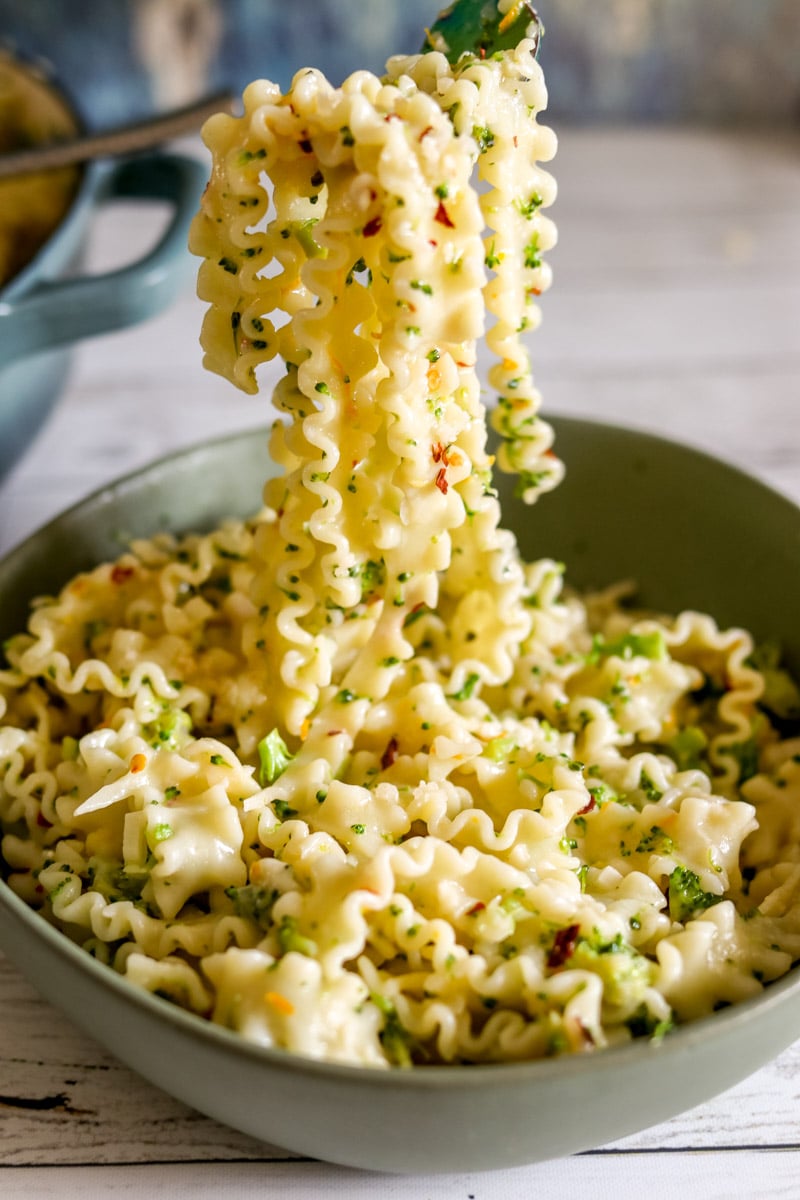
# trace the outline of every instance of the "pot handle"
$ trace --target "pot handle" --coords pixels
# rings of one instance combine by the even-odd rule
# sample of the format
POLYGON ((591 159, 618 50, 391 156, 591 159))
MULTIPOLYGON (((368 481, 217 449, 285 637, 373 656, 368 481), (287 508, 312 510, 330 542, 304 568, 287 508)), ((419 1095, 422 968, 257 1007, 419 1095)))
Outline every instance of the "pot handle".
POLYGON ((37 351, 129 326, 158 313, 170 303, 186 278, 190 260, 187 249, 188 231, 207 177, 207 169, 199 161, 180 155, 156 153, 114 163, 100 183, 96 199, 102 201, 118 198, 140 198, 166 200, 175 208, 168 226, 157 245, 141 260, 103 274, 41 284, 32 292, 0 306, 0 367, 37 351))

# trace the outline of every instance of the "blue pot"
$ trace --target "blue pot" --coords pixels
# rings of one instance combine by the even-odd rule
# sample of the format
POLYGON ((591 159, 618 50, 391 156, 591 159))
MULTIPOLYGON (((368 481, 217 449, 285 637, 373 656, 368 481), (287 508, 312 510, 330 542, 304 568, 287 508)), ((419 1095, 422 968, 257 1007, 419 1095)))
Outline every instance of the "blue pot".
POLYGON ((65 380, 69 346, 80 339, 132 325, 165 309, 194 268, 186 247, 189 223, 197 207, 208 172, 202 164, 188 157, 158 152, 121 161, 91 164, 85 169, 77 194, 58 228, 26 265, 0 292, 0 478, 14 466, 53 408, 65 380), (91 216, 98 205, 117 198, 155 199, 168 202, 173 210, 169 226, 154 249, 133 264, 98 276, 64 278, 81 258, 91 216))

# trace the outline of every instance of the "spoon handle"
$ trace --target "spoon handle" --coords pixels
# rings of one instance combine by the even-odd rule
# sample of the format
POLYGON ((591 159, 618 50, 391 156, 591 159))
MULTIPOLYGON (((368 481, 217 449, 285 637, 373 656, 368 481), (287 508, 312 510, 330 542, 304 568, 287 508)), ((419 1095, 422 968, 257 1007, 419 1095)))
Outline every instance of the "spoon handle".
POLYGON ((0 155, 0 179, 34 172, 50 170, 102 157, 122 155, 149 148, 194 130, 210 116, 220 111, 232 111, 234 95, 226 89, 181 108, 141 121, 93 134, 86 135, 66 142, 44 145, 0 155))

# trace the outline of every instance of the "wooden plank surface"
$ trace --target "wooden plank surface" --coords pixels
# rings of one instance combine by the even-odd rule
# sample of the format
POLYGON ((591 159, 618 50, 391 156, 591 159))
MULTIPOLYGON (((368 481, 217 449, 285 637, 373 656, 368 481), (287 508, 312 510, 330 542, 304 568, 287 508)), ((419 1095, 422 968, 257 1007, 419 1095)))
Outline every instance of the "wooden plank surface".
MULTIPOLYGON (((547 410, 610 419, 685 440, 741 465, 800 502, 800 137, 622 130, 601 132, 563 132, 557 161, 559 246, 553 255, 556 284, 544 301, 545 320, 533 346, 547 410)), ((682 1116, 588 1156, 493 1175, 397 1180, 367 1176, 294 1159, 208 1120, 145 1083, 73 1028, 35 993, 11 965, 0 960, 0 1195, 77 1197, 164 1194, 172 1196, 389 1196, 457 1200, 591 1194, 714 1197, 800 1196, 800 1043, 729 1093, 682 1116)), ((0 492, 0 549, 8 547, 42 521, 89 490, 171 449, 269 420, 267 399, 243 397, 201 369, 197 335, 202 308, 188 288, 172 310, 142 327, 91 342, 79 350, 66 394, 49 424, 0 492)), ((91 253, 94 266, 114 261, 120 239, 131 256, 151 242, 160 215, 120 204, 99 219, 91 253)))

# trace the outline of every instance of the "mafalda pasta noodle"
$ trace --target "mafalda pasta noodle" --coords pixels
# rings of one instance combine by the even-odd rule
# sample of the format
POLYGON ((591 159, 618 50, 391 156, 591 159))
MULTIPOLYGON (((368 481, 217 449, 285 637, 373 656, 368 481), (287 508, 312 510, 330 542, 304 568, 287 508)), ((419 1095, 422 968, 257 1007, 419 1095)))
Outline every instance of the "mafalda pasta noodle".
POLYGON ((252 392, 261 363, 283 359, 270 449, 280 472, 266 484, 262 512, 204 535, 154 537, 35 604, 27 629, 6 645, 0 736, 2 851, 9 885, 82 946, 138 985, 262 1044, 325 1059, 375 1066, 519 1060, 664 1035, 673 1025, 758 993, 800 954, 800 740, 789 737, 800 697, 772 651, 691 611, 669 620, 633 614, 619 589, 580 599, 563 589, 560 563, 522 563, 513 536, 501 527, 476 369, 476 344, 487 322, 500 461, 529 501, 560 478, 522 335, 537 324, 555 229, 544 213, 556 190, 543 167, 556 143, 539 119, 547 94, 529 41, 512 52, 451 67, 441 53, 391 60, 385 80, 361 71, 335 89, 316 70, 298 73, 288 94, 263 81, 247 88, 243 117, 217 116, 205 129, 214 171, 192 234, 207 311, 202 337, 208 366, 252 392))

